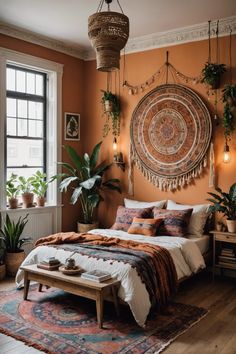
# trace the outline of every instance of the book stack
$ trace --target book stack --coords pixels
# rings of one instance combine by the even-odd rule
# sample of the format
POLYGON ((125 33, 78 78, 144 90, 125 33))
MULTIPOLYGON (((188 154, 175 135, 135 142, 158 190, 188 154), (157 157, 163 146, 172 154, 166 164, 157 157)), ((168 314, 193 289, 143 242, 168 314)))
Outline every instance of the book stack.
POLYGON ((92 270, 94 271, 85 272, 81 274, 81 278, 88 280, 94 281, 97 282, 102 282, 111 278, 111 274, 107 272, 96 270, 92 270))
POLYGON ((228 268, 236 269, 236 255, 233 249, 231 248, 223 248, 221 251, 221 253, 218 258, 219 258, 219 262, 218 263, 219 265, 224 267, 224 266, 228 268))
POLYGON ((51 257, 37 264, 37 267, 42 269, 49 270, 57 270, 61 264, 59 260, 54 257, 51 257))

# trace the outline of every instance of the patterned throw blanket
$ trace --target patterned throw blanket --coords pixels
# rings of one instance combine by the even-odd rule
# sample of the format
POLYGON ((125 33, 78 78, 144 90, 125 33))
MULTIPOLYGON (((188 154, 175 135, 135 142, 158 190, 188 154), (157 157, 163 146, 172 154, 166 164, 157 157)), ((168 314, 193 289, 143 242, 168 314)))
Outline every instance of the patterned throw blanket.
POLYGON ((152 306, 157 305, 159 308, 166 305, 172 293, 176 291, 177 287, 177 276, 174 264, 170 254, 165 248, 159 246, 146 243, 140 243, 128 240, 124 240, 113 237, 110 238, 102 235, 84 234, 79 234, 70 232, 72 233, 60 233, 37 240, 35 246, 44 245, 60 245, 59 247, 69 251, 78 252, 78 253, 99 259, 115 261, 121 261, 125 263, 128 263, 135 268, 143 283, 144 283, 149 294, 152 306), (73 246, 68 244, 73 243, 73 246))

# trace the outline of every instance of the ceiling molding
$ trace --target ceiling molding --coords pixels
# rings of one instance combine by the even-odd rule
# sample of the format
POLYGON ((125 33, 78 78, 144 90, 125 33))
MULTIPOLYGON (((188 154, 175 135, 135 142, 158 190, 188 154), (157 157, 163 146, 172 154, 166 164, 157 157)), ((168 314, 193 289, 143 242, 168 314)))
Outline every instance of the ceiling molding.
POLYGON ((85 50, 81 49, 74 48, 62 41, 56 40, 46 36, 40 35, 36 33, 14 26, 1 22, 0 23, 0 33, 12 37, 28 42, 42 46, 62 53, 81 59, 85 59, 84 51, 85 50))
MULTIPOLYGON (((148 35, 129 39, 125 49, 125 54, 139 52, 153 49, 177 45, 185 43, 197 41, 204 40, 208 38, 208 23, 204 23, 195 25, 181 28, 174 30, 159 33, 155 33, 148 35)), ((233 16, 219 20, 219 36, 225 36, 229 35, 229 29, 232 28, 232 34, 236 34, 236 16, 233 16)), ((84 60, 92 60, 95 58, 95 54, 93 50, 86 51, 85 54, 84 60)), ((216 21, 212 21, 212 25, 211 36, 214 37, 216 36, 216 21)))
MULTIPOLYGON (((195 25, 181 28, 174 30, 159 33, 155 33, 148 35, 129 39, 125 49, 126 54, 144 51, 158 48, 171 46, 191 42, 208 39, 208 23, 203 23, 195 25)), ((95 53, 93 49, 86 50, 74 48, 62 41, 55 40, 51 38, 37 34, 33 32, 4 23, 0 21, 0 33, 16 38, 32 43, 78 58, 85 60, 95 60, 95 53)), ((224 36, 229 35, 229 29, 232 28, 232 34, 236 34, 236 16, 233 16, 219 20, 219 36, 224 36)), ((212 38, 216 35, 215 31, 216 25, 216 21, 212 21, 212 38)))

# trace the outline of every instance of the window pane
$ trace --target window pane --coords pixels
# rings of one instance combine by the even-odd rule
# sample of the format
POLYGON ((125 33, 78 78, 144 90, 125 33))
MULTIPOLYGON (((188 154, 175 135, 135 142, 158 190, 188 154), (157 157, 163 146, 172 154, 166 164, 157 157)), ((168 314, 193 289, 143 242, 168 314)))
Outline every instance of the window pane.
POLYGON ((29 136, 32 137, 43 137, 43 125, 41 121, 31 120, 29 120, 29 136))
POLYGON ((7 141, 7 166, 17 166, 22 167, 23 165, 32 166, 42 166, 43 164, 43 141, 41 140, 36 140, 38 141, 27 139, 20 139, 8 138, 7 141), (10 149, 15 149, 16 153, 12 158, 11 154, 9 157, 8 151, 12 150, 10 149))
POLYGON ((27 118, 27 101, 25 100, 18 100, 18 117, 25 118, 27 118))
POLYGON ((21 71, 16 71, 16 88, 18 92, 25 92, 25 83, 26 79, 25 74, 26 76, 25 72, 21 71))
POLYGON ((21 136, 25 136, 29 135, 27 133, 27 119, 18 119, 18 134, 16 135, 21 136))
POLYGON ((12 173, 18 175, 18 176, 22 176, 26 178, 27 178, 33 175, 36 171, 41 170, 39 171, 43 172, 43 169, 40 167, 36 167, 38 168, 7 168, 7 178, 8 180, 12 173))
POLYGON ((16 99, 8 98, 7 99, 7 116, 10 117, 16 117, 16 99))
POLYGON ((31 119, 38 119, 42 120, 43 118, 43 103, 41 102, 28 101, 29 109, 29 113, 28 117, 31 119))
POLYGON ((14 118, 7 118, 7 135, 16 135, 16 119, 14 118))
POLYGON ((15 70, 10 68, 7 68, 7 90, 15 91, 15 70))
POLYGON ((27 73, 26 76, 27 74, 27 87, 26 92, 30 94, 35 94, 35 74, 31 73, 27 73))
POLYGON ((36 75, 36 94, 42 96, 43 94, 43 76, 41 75, 36 75))

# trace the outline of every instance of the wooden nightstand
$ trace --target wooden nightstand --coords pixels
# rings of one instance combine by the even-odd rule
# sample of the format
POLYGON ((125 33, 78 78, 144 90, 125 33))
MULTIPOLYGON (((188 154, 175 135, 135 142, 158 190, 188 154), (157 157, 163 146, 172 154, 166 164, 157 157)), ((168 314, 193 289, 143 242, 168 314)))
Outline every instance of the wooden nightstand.
POLYGON ((215 269, 220 268, 222 274, 223 269, 227 269, 236 270, 236 233, 223 232, 217 231, 210 231, 213 235, 213 281, 214 279, 215 269))

